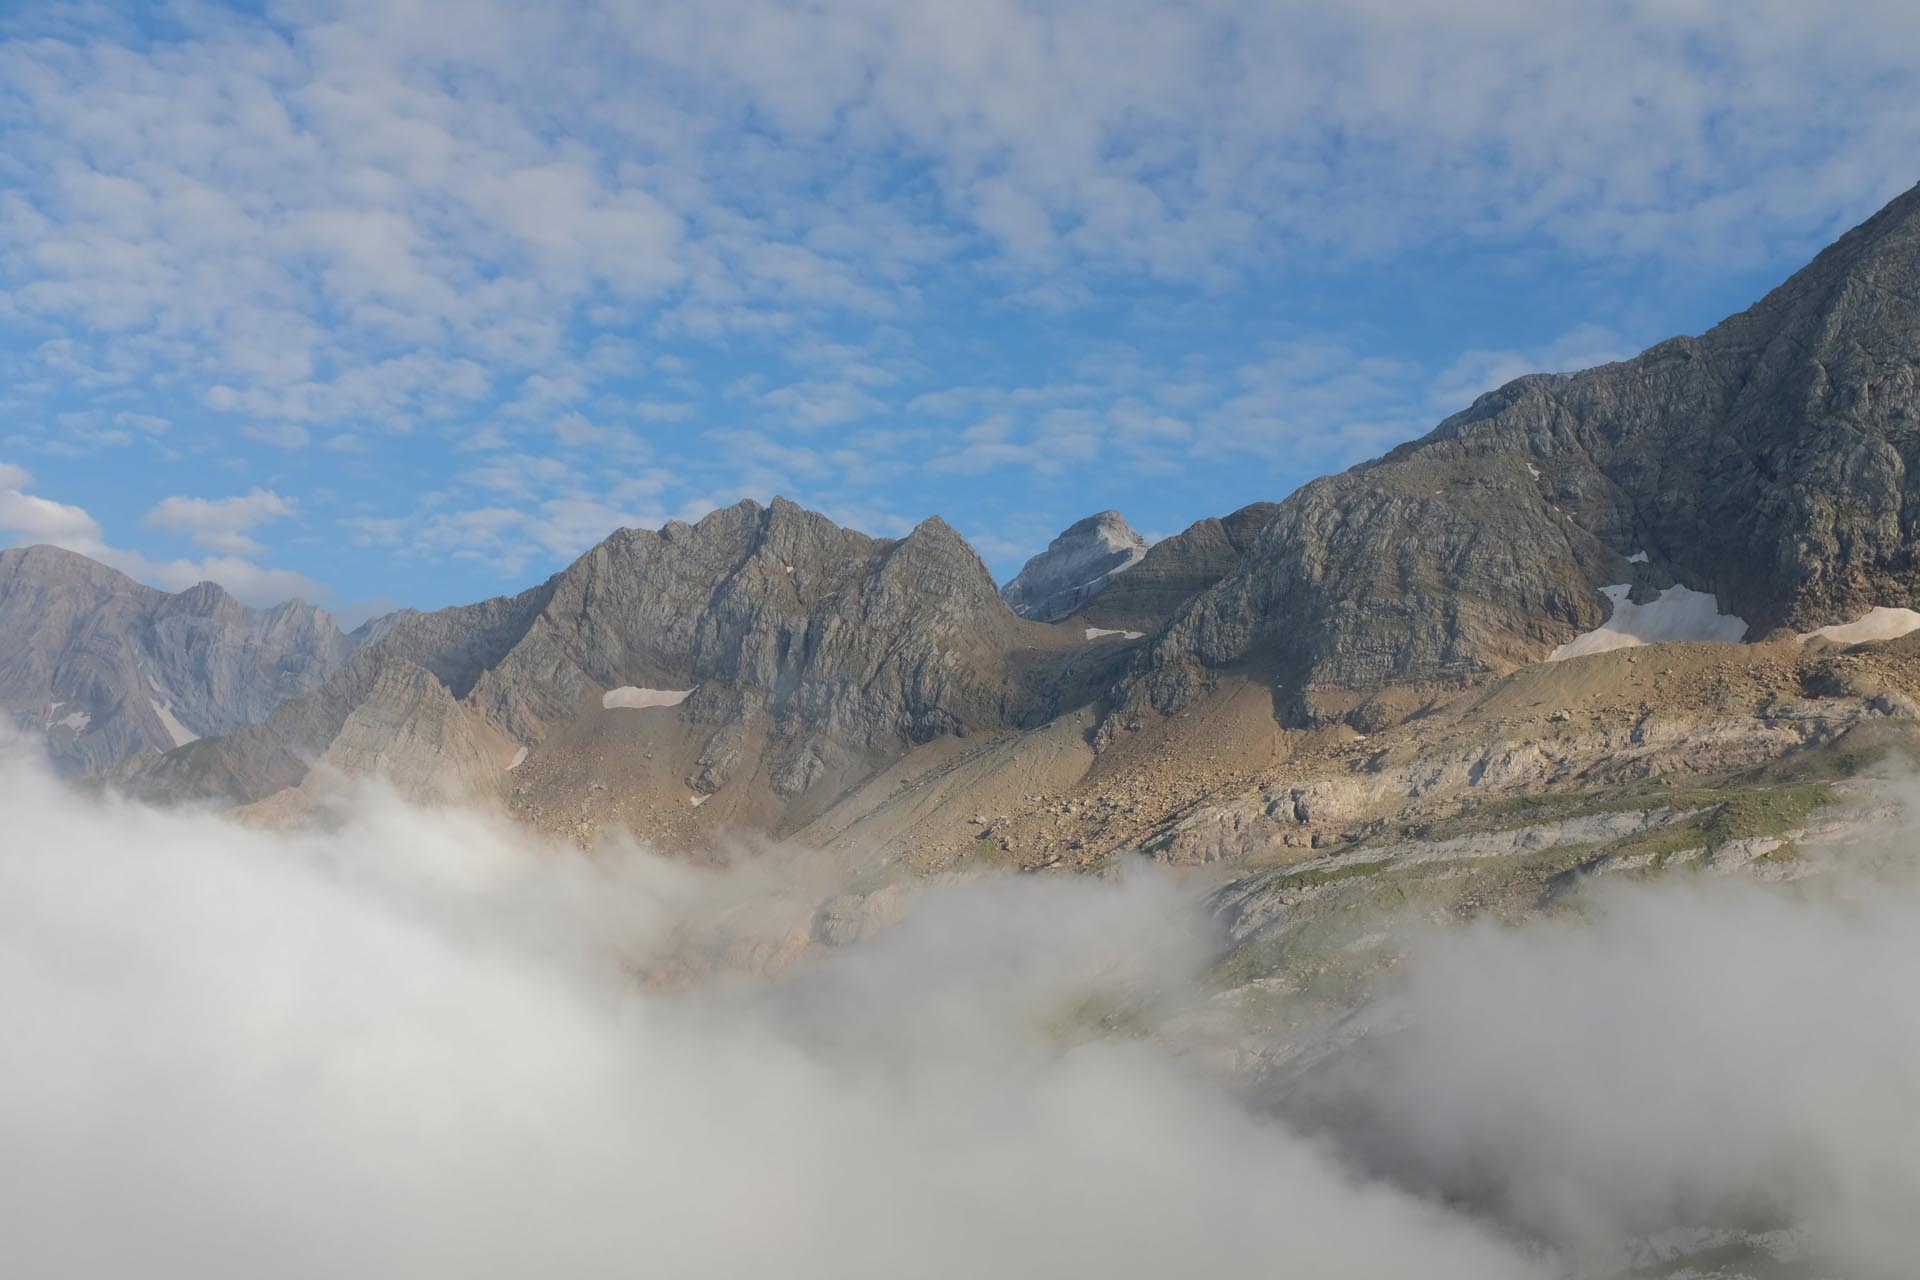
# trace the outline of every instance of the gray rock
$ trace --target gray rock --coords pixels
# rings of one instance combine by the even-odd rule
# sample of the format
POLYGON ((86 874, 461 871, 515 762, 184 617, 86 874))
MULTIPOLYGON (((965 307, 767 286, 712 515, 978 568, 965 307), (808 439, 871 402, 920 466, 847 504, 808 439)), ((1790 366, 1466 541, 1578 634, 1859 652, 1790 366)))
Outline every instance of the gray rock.
POLYGON ((608 689, 626 686, 693 691, 678 711, 708 734, 695 782, 710 793, 750 766, 764 764, 774 792, 791 799, 841 763, 882 759, 940 735, 1005 727, 1027 715, 1033 694, 1011 665, 1022 623, 1003 605, 984 563, 960 536, 936 517, 896 541, 869 538, 781 498, 768 508, 746 501, 690 525, 674 521, 658 531, 620 530, 550 580, 518 596, 397 618, 327 684, 284 705, 262 725, 128 766, 115 779, 137 795, 245 804, 299 783, 364 702, 384 687, 408 687, 381 674, 396 662, 430 673, 463 707, 515 743, 532 744, 608 689), (765 759, 747 752, 765 740, 765 759))
POLYGON ((1347 472, 1310 483, 1285 501, 1236 569, 1187 604, 1143 655, 1122 701, 1182 706, 1195 670, 1250 663, 1270 673, 1304 719, 1316 719, 1315 693, 1405 683, 1456 684, 1542 658, 1554 646, 1605 621, 1609 607, 1596 588, 1633 579, 1626 557, 1643 551, 1679 584, 1712 593, 1758 637, 1781 625, 1801 630, 1857 616, 1873 605, 1913 607, 1920 597, 1912 534, 1920 513, 1920 391, 1920 189, 1902 196, 1753 307, 1698 338, 1673 338, 1628 361, 1574 374, 1527 376, 1483 397, 1421 439, 1347 472))
POLYGON ((1203 519, 1182 532, 1153 545, 1123 578, 1110 577, 1086 604, 1082 612, 1089 624, 1110 629, 1157 631, 1191 599, 1219 582, 1237 567, 1248 549, 1280 509, 1279 503, 1251 503, 1225 517, 1203 519))
POLYGON ((44 734, 56 765, 73 773, 95 770, 137 754, 170 750, 186 738, 223 734, 266 717, 279 703, 321 683, 347 660, 360 641, 342 634, 327 612, 296 600, 265 610, 245 607, 212 582, 168 595, 83 556, 49 546, 0 551, 0 710, 21 730, 44 734))
POLYGON ((1017 575, 1000 590, 1002 598, 1019 616, 1046 622, 1058 621, 1070 616, 1111 583, 1115 577, 1138 565, 1148 551, 1148 542, 1131 528, 1118 511, 1108 510, 1078 521, 1055 538, 1043 552, 1031 558, 1017 575))

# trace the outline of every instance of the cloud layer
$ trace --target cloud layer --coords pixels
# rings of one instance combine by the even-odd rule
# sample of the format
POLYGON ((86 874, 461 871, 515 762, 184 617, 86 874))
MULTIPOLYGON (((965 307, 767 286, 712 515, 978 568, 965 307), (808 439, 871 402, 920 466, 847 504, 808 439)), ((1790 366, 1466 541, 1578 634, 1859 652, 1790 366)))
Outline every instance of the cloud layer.
POLYGON ((605 862, 540 847, 475 817, 414 812, 371 793, 332 836, 279 837, 201 817, 79 800, 15 757, 4 764, 13 834, 0 853, 0 997, 21 1034, 0 1064, 0 1171, 11 1191, 1 1212, 11 1266, 37 1276, 194 1276, 770 1274, 801 1276, 1160 1275, 1191 1270, 1488 1280, 1536 1274, 1492 1235, 1381 1186, 1357 1183, 1305 1143, 1241 1110, 1149 1046, 1063 1037, 1059 1026, 1092 991, 1148 998, 1176 987, 1206 953, 1179 898, 1160 885, 992 887, 929 900, 908 932, 785 984, 648 994, 627 969, 718 892, 687 872, 632 856, 605 862))
POLYGON ((462 1274, 941 1275, 1264 1273, 1366 1277, 1610 1277, 1707 1247, 1797 1259, 1814 1274, 1903 1277, 1920 1170, 1902 1121, 1920 1100, 1920 1025, 1908 996, 1920 977, 1920 901, 1909 848, 1890 837, 1853 871, 1786 886, 1677 876, 1604 891, 1578 913, 1424 933, 1390 996, 1305 1057, 1324 1065, 1255 1112, 1217 1074, 1225 1061, 1256 1061, 1268 1032, 1227 1022, 1202 980, 1216 937, 1192 892, 1141 867, 1118 883, 1024 878, 929 888, 906 901, 904 920, 863 943, 749 977, 795 952, 830 884, 812 861, 772 850, 723 873, 659 861, 624 846, 584 857, 472 812, 411 810, 377 788, 361 788, 329 833, 279 834, 67 792, 20 746, 0 759, 12 837, 0 849, 0 998, 22 1033, 0 1063, 0 1214, 14 1266, 36 1275, 462 1274))
POLYGON ((1704 1225, 1776 1233, 1816 1263, 1811 1273, 1894 1279, 1911 1271, 1910 1207, 1920 1195, 1920 1156, 1901 1121, 1920 1103, 1920 1017, 1910 996, 1920 982, 1919 902, 1909 841, 1896 847, 1897 875, 1791 889, 1734 882, 1684 882, 1603 893, 1590 920, 1543 919, 1518 930, 1487 926, 1431 943, 1413 956, 1405 1008, 1412 1025, 1330 1088, 1371 1121, 1379 1159, 1446 1192, 1486 1202, 1509 1221, 1600 1264, 1647 1263, 1625 1244, 1704 1225))

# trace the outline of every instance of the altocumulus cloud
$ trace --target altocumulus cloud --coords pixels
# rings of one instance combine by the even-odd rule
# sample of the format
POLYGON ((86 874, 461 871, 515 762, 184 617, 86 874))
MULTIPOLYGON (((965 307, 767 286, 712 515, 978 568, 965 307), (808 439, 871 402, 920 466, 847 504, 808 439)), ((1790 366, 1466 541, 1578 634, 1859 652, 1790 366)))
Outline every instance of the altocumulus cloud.
MULTIPOLYGON (((558 449, 573 461, 510 500, 532 523, 549 500, 625 509, 614 432, 657 445, 679 481, 657 507, 778 490, 822 508, 924 513, 960 474, 993 474, 1020 507, 1069 516, 1053 477, 1100 466, 1135 489, 1099 501, 1184 504, 1135 516, 1154 525, 1213 512, 1201 496, 1255 459, 1292 483, 1419 430, 1492 378, 1634 343, 1379 353, 1369 324, 1329 317, 1325 334, 1247 323, 1248 309, 1314 314, 1313 267, 1391 270, 1442 250, 1546 260, 1497 304, 1577 283, 1594 262, 1780 264, 1817 245, 1905 185, 1916 139, 1914 6, 1893 0, 1836 0, 1818 12, 1784 0, 1548 6, 1522 2, 1064 0, 1060 3, 735 0, 301 0, 270 6, 17 5, 0 28, 10 186, 0 204, 1 360, 18 401, 6 443, 52 460, 131 450, 191 456, 213 436, 317 519, 403 520, 422 559, 488 565, 487 591, 528 566, 485 539, 450 547, 441 517, 496 504, 445 467, 446 449, 558 449), (998 401, 970 419, 910 411, 972 381, 998 401), (744 456, 716 434, 659 429, 680 422, 738 426, 784 445, 744 456), (1287 356, 1330 340, 1347 349, 1329 370, 1287 356)), ((1640 331, 1625 303, 1594 319, 1640 331)), ((77 496, 55 470, 45 491, 77 496)))

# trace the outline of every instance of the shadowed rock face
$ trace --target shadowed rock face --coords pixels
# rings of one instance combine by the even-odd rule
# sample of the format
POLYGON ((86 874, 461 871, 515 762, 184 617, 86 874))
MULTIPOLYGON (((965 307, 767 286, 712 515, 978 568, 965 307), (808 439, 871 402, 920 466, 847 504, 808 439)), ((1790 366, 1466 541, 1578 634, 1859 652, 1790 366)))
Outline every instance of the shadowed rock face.
POLYGON ((1383 458, 1307 485, 1283 503, 1237 568, 1182 608, 1138 665, 1135 684, 1167 707, 1196 668, 1258 663, 1294 694, 1420 682, 1454 683, 1540 659, 1555 646, 1603 622, 1609 608, 1597 588, 1634 579, 1626 558, 1643 551, 1662 577, 1717 596, 1722 610, 1748 620, 1754 638, 1780 625, 1802 630, 1858 616, 1874 605, 1912 607, 1920 598, 1913 547, 1920 446, 1920 192, 1908 192, 1753 307, 1698 338, 1673 338, 1631 360, 1570 375, 1526 376, 1383 458))
POLYGON ((397 619, 326 685, 281 707, 266 723, 123 770, 118 779, 140 794, 246 803, 299 783, 363 705, 385 688, 417 689, 417 679, 382 674, 397 662, 430 674, 463 709, 514 743, 532 744, 611 688, 693 689, 677 711, 707 734, 699 786, 715 789, 742 767, 749 740, 768 742, 767 770, 776 792, 798 794, 831 765, 892 754, 936 736, 1009 725, 1025 714, 1029 695, 1009 665, 1023 625, 1002 603, 986 566, 962 538, 936 517, 895 542, 870 538, 779 498, 767 509, 746 501, 690 525, 674 521, 658 531, 620 530, 549 581, 519 596, 397 619))
POLYGON ((342 634, 326 611, 295 601, 264 610, 247 608, 211 582, 169 595, 78 554, 44 546, 0 551, 0 708, 20 730, 44 733, 56 764, 72 773, 98 769, 137 754, 170 750, 188 738, 221 734, 265 718, 277 704, 319 684, 350 656, 357 641, 342 634))
POLYGON ((1001 589, 1002 598, 1019 616, 1046 622, 1064 619, 1141 561, 1148 551, 1148 543, 1128 525, 1118 511, 1108 510, 1078 521, 1057 536, 1043 552, 1030 559, 1019 573, 1001 589))

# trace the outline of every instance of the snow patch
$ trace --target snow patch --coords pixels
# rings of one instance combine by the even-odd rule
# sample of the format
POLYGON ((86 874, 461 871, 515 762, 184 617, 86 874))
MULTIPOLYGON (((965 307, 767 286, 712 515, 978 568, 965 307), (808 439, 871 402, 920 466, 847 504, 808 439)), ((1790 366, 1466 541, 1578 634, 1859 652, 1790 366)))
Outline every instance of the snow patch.
POLYGON ((672 691, 630 686, 625 686, 609 690, 603 694, 602 703, 603 709, 640 709, 678 705, 690 695, 693 690, 672 691))
POLYGON ((56 702, 49 708, 48 721, 44 727, 49 730, 54 727, 66 727, 77 733, 83 732, 90 726, 91 714, 84 710, 74 711, 55 718, 55 713, 68 704, 64 702, 56 702))
POLYGON ((1748 628, 1746 621, 1736 616, 1720 614, 1715 596, 1675 586, 1648 604, 1637 604, 1628 599, 1630 583, 1601 587, 1601 591, 1613 604, 1612 614, 1604 625, 1554 649, 1546 661, 1556 661, 1625 647, 1674 642, 1740 642, 1748 628))
MULTIPOLYGON (((1127 557, 1124 562, 1070 589, 1074 591, 1084 591, 1110 579, 1137 565, 1146 555, 1145 549, 1134 547, 1127 547, 1127 557)), ((1117 551, 1122 549, 1122 545, 1115 545, 1109 539, 1109 549, 1117 551)))
POLYGON ((1906 608, 1877 606, 1850 623, 1828 625, 1797 636, 1802 643, 1822 637, 1842 644, 1854 644, 1898 638, 1920 628, 1920 612, 1906 608))
POLYGON ((1528 462, 1527 469, 1532 477, 1536 479, 1540 478, 1542 474, 1540 470, 1532 464, 1528 462))
POLYGON ((1643 550, 1626 557, 1628 563, 1646 563, 1649 559, 1648 553, 1643 550))
POLYGON ((1111 629, 1106 629, 1089 626, 1085 628, 1085 639, 1093 640, 1116 635, 1128 640, 1141 638, 1145 633, 1138 631, 1111 629))
POLYGON ((710 794, 693 794, 689 796, 689 801, 692 806, 697 808, 713 797, 710 794))
POLYGON ((795 567, 789 564, 783 566, 785 573, 789 575, 793 574, 795 571, 795 567))
POLYGON ((148 701, 176 746, 183 746, 198 739, 198 735, 194 734, 178 721, 172 711, 170 704, 150 697, 148 701))
POLYGON ((506 767, 506 771, 512 771, 524 762, 530 752, 526 746, 521 746, 517 750, 511 761, 506 767))

